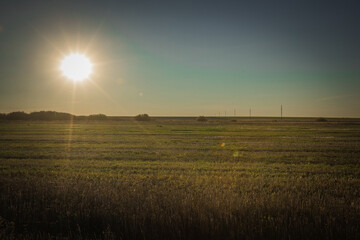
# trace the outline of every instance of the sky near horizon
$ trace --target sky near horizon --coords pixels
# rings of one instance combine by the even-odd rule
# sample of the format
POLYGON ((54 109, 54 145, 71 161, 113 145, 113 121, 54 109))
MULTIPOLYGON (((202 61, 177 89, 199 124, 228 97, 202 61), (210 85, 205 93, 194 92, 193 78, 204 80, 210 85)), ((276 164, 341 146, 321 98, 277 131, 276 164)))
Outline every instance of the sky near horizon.
POLYGON ((62 1, 56 0, 48 1, 5 1, 0 1, 0 112, 52 110, 82 115, 101 113, 108 115, 133 115, 144 113, 154 116, 225 116, 233 116, 236 108, 236 116, 248 116, 251 107, 253 116, 280 116, 280 104, 284 109, 284 116, 360 117, 360 13, 360 3, 356 1, 322 1, 296 0, 269 1, 265 0, 243 1, 129 1, 62 1), (83 52, 94 62, 94 73, 89 80, 74 84, 62 76, 59 67, 62 58, 72 52, 83 52))

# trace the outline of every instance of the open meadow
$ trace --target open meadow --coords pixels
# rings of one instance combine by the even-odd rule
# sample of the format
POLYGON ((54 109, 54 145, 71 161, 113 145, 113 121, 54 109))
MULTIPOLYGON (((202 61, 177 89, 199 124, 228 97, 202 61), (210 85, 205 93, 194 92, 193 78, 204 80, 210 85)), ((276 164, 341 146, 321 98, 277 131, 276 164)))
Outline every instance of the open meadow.
POLYGON ((156 118, 148 122, 137 122, 130 118, 102 121, 47 122, 43 121, 0 121, 0 239, 48 239, 55 238, 86 239, 360 239, 360 119, 331 119, 326 122, 316 122, 312 119, 289 118, 284 120, 263 118, 247 119, 238 117, 235 122, 227 118, 211 118, 206 122, 198 122, 193 118, 156 118))

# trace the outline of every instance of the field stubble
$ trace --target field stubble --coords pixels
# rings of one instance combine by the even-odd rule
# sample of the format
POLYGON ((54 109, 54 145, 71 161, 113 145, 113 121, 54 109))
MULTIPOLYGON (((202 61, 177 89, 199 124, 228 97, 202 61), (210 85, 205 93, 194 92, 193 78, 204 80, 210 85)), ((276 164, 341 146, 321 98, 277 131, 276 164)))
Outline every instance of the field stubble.
POLYGON ((175 119, 141 123, 127 121, 117 122, 75 123, 71 126, 65 122, 0 122, 0 238, 31 238, 43 239, 56 238, 115 239, 360 239, 360 233, 360 146, 360 122, 342 122, 332 121, 324 123, 284 121, 242 122, 231 123, 225 120, 200 123, 190 120, 175 119))

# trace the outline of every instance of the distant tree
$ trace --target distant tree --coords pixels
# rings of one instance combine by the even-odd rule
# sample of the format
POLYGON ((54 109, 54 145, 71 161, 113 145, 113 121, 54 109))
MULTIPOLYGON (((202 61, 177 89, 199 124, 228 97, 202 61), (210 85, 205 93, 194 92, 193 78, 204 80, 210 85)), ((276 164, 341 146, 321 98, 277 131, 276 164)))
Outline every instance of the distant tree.
POLYGON ((2 113, 0 113, 0 120, 5 120, 6 118, 6 114, 2 113))
POLYGON ((137 121, 150 121, 151 119, 149 115, 147 114, 140 114, 138 115, 133 118, 137 121))
POLYGON ((314 120, 317 122, 327 122, 327 119, 326 119, 322 117, 319 117, 314 120))
POLYGON ((88 116, 74 116, 74 120, 81 121, 83 121, 88 120, 88 116))
POLYGON ((196 118, 197 121, 204 122, 208 121, 208 119, 204 116, 200 116, 196 118))
POLYGON ((92 114, 94 115, 89 115, 88 118, 90 120, 107 120, 108 118, 106 115, 102 114, 92 114))
POLYGON ((57 120, 69 120, 74 116, 68 113, 64 113, 52 111, 41 111, 39 112, 34 112, 30 113, 30 119, 33 120, 42 120, 46 121, 57 120))
POLYGON ((22 111, 17 111, 19 112, 12 112, 6 115, 6 119, 11 120, 28 120, 29 118, 29 114, 26 113, 22 111))

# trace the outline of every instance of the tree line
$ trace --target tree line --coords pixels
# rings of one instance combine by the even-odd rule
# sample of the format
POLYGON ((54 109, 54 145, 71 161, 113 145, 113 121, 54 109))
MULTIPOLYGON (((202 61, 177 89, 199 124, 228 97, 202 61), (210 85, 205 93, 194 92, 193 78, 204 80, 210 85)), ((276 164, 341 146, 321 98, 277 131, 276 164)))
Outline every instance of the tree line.
POLYGON ((36 112, 26 113, 22 111, 15 111, 17 112, 12 112, 7 114, 1 113, 0 114, 0 120, 37 120, 41 121, 41 120, 45 121, 60 120, 72 120, 70 119, 77 120, 107 120, 108 118, 106 115, 102 114, 95 114, 87 116, 76 116, 69 113, 58 112, 54 111, 42 111, 36 112))

